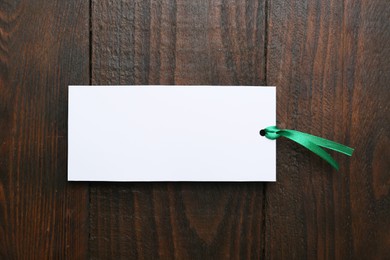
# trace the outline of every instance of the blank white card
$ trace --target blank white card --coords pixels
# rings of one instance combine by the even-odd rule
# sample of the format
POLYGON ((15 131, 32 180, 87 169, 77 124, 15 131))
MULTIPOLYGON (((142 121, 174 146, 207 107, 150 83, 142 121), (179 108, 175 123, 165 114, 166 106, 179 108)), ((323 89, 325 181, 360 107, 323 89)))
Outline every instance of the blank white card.
POLYGON ((276 143, 259 135, 260 129, 276 124, 276 87, 210 86, 69 86, 68 148, 68 180, 73 181, 238 181, 276 181, 276 143))

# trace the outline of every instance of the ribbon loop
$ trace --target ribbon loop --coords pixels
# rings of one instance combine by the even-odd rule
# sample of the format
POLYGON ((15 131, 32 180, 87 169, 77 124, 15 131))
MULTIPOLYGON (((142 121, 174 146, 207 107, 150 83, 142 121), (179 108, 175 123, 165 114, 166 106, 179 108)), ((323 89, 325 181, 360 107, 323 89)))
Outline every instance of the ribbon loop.
POLYGON ((351 156, 354 150, 353 148, 334 142, 330 140, 298 131, 294 130, 286 129, 280 129, 276 126, 270 126, 260 131, 260 135, 264 136, 270 140, 274 140, 282 136, 287 138, 303 146, 319 156, 325 160, 330 164, 337 170, 339 169, 339 165, 326 151, 321 148, 322 147, 329 149, 351 156))
POLYGON ((280 137, 281 135, 277 133, 281 130, 274 126, 270 126, 260 131, 260 134, 271 140, 274 140, 280 137), (262 135, 262 131, 264 131, 263 133, 262 135))

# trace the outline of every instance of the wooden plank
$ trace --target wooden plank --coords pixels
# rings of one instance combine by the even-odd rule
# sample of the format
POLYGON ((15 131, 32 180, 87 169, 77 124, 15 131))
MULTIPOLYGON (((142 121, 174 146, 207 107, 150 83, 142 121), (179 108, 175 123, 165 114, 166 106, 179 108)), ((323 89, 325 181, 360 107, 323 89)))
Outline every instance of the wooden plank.
MULTIPOLYGON (((94 84, 219 84, 264 85, 264 3, 251 1, 193 1, 189 0, 135 1, 101 1, 93 0, 92 5, 92 33, 93 37, 92 54, 92 76, 94 84)), ((90 205, 91 236, 90 241, 90 255, 92 259, 142 258, 150 259, 159 258, 176 258, 180 259, 201 258, 258 258, 262 255, 263 196, 263 184, 259 183, 137 183, 123 183, 119 184, 105 183, 91 184, 90 205)))
POLYGON ((385 1, 324 1, 290 2, 279 0, 269 3, 269 24, 267 52, 267 74, 268 84, 278 86, 278 99, 277 116, 281 127, 298 129, 340 142, 357 148, 352 158, 330 152, 340 164, 340 172, 336 171, 315 155, 287 140, 278 139, 278 183, 267 185, 266 258, 279 259, 291 258, 298 259, 314 258, 325 259, 383 259, 390 255, 389 236, 390 220, 389 170, 390 142, 389 136, 390 124, 389 90, 390 52, 388 45, 390 38, 390 5, 385 1))
POLYGON ((89 84, 88 5, 85 1, 1 1, 0 6, 0 259, 57 259, 61 258, 82 259, 87 257, 88 249, 88 184, 67 183, 67 84, 89 84))

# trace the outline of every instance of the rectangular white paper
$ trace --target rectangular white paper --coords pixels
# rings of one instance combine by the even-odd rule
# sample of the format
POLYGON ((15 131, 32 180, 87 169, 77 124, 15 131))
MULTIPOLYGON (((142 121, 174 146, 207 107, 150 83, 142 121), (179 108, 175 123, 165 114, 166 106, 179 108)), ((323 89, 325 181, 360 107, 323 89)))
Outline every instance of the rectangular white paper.
POLYGON ((261 128, 276 124, 276 87, 238 86, 69 86, 68 163, 68 180, 73 181, 251 181, 276 181, 276 143, 259 135, 261 128))

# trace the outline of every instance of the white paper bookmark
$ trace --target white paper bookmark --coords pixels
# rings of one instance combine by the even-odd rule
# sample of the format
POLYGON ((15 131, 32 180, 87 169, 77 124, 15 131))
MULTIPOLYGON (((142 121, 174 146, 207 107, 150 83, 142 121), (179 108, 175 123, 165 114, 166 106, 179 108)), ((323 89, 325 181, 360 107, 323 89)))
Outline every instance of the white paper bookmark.
POLYGON ((275 125, 276 113, 276 87, 238 86, 69 86, 68 180, 73 181, 224 181, 276 181, 276 142, 260 137, 259 132, 264 126, 275 125))

